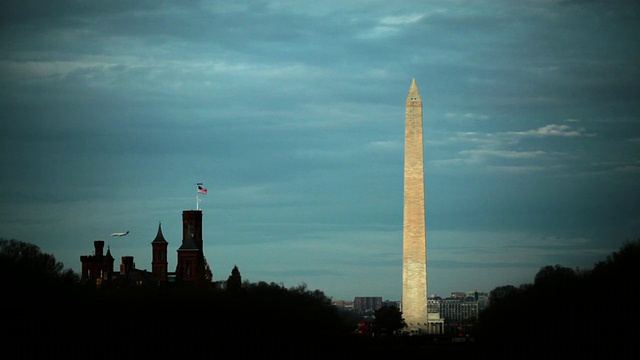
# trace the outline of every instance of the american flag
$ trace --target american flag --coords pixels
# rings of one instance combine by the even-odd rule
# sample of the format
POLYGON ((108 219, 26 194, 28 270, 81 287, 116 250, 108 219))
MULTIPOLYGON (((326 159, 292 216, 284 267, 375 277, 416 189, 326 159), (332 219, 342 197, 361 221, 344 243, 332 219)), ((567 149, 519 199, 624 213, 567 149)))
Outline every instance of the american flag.
POLYGON ((202 186, 202 184, 198 184, 197 187, 197 192, 205 195, 207 194, 207 189, 202 186))

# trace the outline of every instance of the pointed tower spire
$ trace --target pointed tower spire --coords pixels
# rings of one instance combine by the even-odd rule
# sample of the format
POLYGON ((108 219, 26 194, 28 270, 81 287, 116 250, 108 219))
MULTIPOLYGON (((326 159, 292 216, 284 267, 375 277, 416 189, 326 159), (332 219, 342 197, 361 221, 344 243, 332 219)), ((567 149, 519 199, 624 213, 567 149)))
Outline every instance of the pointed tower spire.
POLYGON ((155 239, 151 242, 152 246, 152 267, 153 279, 159 282, 166 282, 168 274, 167 273, 168 268, 167 257, 167 249, 168 243, 165 239, 163 235, 161 226, 161 222, 159 222, 158 231, 155 239))
POLYGON ((152 242, 153 243, 167 243, 163 235, 161 226, 161 222, 159 222, 158 231, 156 237, 152 242))

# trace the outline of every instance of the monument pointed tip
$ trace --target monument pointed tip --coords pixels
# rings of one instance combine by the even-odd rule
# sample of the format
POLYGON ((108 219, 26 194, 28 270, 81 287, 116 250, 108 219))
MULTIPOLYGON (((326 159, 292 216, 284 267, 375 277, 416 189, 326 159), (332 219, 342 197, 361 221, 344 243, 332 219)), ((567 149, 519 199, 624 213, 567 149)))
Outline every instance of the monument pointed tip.
POLYGON ((411 83, 407 100, 421 100, 420 98, 420 94, 415 78, 413 78, 411 83))

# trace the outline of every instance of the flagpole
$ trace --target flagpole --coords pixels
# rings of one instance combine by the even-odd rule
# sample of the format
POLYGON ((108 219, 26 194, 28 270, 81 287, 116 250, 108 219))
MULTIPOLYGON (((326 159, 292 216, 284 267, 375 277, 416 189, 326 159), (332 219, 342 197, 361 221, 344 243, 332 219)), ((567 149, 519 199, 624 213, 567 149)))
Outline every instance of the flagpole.
POLYGON ((199 194, 202 193, 206 195, 207 191, 206 192, 206 188, 202 187, 202 183, 197 183, 197 187, 196 204, 196 210, 199 210, 199 203, 200 201, 199 194))

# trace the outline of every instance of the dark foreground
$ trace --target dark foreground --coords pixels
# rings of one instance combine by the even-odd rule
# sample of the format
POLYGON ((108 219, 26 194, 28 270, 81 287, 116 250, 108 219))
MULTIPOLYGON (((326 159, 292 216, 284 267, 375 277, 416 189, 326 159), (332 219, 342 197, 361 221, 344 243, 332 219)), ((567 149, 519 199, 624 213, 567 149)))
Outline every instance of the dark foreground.
MULTIPOLYGON (((490 338, 477 336, 464 342, 453 342, 451 338, 427 336, 391 336, 375 337, 353 334, 341 325, 340 320, 322 307, 297 307, 281 298, 276 301, 250 294, 225 298, 222 293, 209 296, 188 296, 189 292, 180 291, 168 293, 145 293, 139 296, 113 294, 62 296, 54 297, 52 293, 29 294, 29 292, 5 293, 7 301, 0 309, 2 354, 8 359, 44 359, 48 358, 75 359, 184 359, 191 357, 218 359, 262 359, 281 358, 304 359, 483 359, 601 359, 622 358, 638 351, 638 332, 619 332, 613 337, 611 327, 592 332, 575 331, 568 326, 559 331, 522 336, 515 329, 490 338), (576 332, 580 337, 571 337, 576 332)), ((545 324, 553 327, 552 321, 545 324)))
POLYGON ((604 337, 599 341, 581 341, 577 339, 507 339, 492 341, 472 339, 466 342, 455 342, 443 337, 437 339, 425 336, 372 338, 356 335, 306 335, 297 331, 288 332, 278 329, 272 332, 255 333, 250 329, 240 330, 237 326, 227 330, 212 328, 208 331, 194 325, 198 317, 191 317, 179 325, 164 328, 155 324, 156 328, 150 329, 127 318, 93 320, 87 315, 85 327, 70 329, 54 324, 39 323, 23 324, 15 328, 3 350, 13 359, 54 358, 74 359, 161 358, 183 358, 188 357, 230 359, 262 359, 281 358, 304 359, 396 359, 400 358, 437 359, 605 359, 623 356, 637 351, 637 344, 617 341, 604 337), (117 322, 119 326, 115 328, 108 326, 100 328, 107 321, 117 322))

